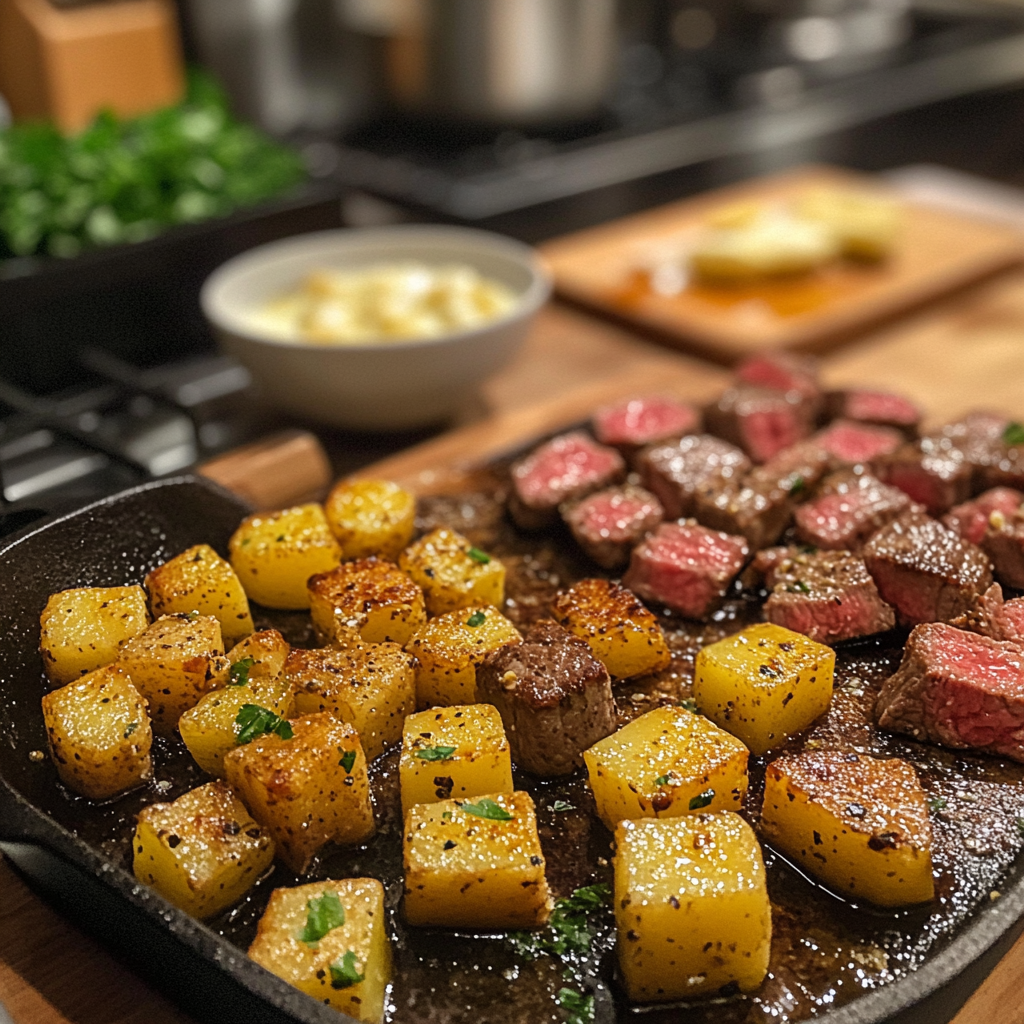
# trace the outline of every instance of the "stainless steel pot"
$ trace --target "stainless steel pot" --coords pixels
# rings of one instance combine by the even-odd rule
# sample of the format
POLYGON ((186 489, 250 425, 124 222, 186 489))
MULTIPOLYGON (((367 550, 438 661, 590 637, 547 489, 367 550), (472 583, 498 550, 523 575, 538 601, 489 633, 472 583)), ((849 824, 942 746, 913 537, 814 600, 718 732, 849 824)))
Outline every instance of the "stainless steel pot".
POLYGON ((387 46, 386 81, 391 100, 405 110, 462 119, 513 124, 581 119, 598 111, 613 81, 617 55, 616 0, 404 0, 397 4, 392 0, 392 26, 387 46))

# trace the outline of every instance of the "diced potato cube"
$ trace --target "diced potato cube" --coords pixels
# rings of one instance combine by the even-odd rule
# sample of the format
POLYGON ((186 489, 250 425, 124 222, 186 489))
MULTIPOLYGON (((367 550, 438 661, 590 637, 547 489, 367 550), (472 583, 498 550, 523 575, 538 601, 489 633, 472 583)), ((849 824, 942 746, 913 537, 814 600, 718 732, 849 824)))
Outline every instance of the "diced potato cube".
POLYGON ((228 542, 231 563, 250 599, 270 608, 304 609, 309 607, 309 596, 306 585, 308 579, 315 574, 329 571, 341 561, 341 549, 331 532, 323 507, 313 503, 273 513, 262 513, 246 517, 228 542))
POLYGON ((382 643, 388 640, 404 646, 426 620, 424 597, 420 588, 408 576, 392 563, 374 557, 343 563, 334 570, 313 576, 308 582, 309 606, 314 627, 323 643, 335 642, 343 646, 352 640, 352 629, 366 643, 382 643))
POLYGON ((467 538, 452 530, 437 528, 413 543, 400 555, 399 564, 424 591, 428 613, 438 615, 461 608, 476 605, 492 605, 500 609, 504 603, 505 567, 499 560, 474 547, 467 538))
POLYGON ((136 878, 155 889, 169 901, 196 918, 209 918, 237 902, 270 867, 274 856, 274 843, 268 833, 255 822, 244 805, 224 782, 217 781, 206 784, 183 795, 172 803, 160 803, 144 808, 139 814, 134 840, 133 870, 136 878))
POLYGON ((811 875, 820 879, 844 897, 862 898, 885 907, 929 901, 935 896, 931 857, 931 832, 926 797, 913 767, 902 759, 878 759, 863 755, 833 751, 815 751, 777 759, 767 766, 761 824, 765 838, 811 875))
POLYGON ((518 643, 523 638, 515 626, 493 606, 471 606, 440 615, 427 622, 414 636, 406 648, 418 661, 416 672, 416 697, 419 708, 470 703, 477 699, 476 668, 490 652, 510 643, 518 643))
POLYGON ((154 617, 170 614, 196 612, 216 618, 220 623, 225 646, 234 644, 253 632, 254 627, 247 596, 239 579, 229 563, 207 544, 192 547, 155 569, 146 576, 145 585, 150 597, 150 606, 154 617))
POLYGON ((391 953, 387 934, 383 887, 378 880, 365 878, 320 881, 292 888, 278 888, 272 894, 247 955, 263 967, 320 1002, 361 1021, 377 1023, 382 1020, 387 986, 391 975, 391 953), (323 914, 329 924, 336 920, 342 921, 317 940, 304 940, 302 936, 319 934, 319 929, 307 930, 312 909, 320 910, 323 900, 336 900, 342 911, 335 917, 323 914))
POLYGON ((104 588, 81 588, 64 591, 50 597, 40 617, 41 632, 40 649, 47 676, 55 683, 63 684, 116 661, 121 643, 141 633, 149 623, 145 592, 138 586, 104 588))
POLYGON ((94 800, 104 800, 131 789, 148 780, 152 776, 151 755, 152 731, 146 703, 125 672, 117 665, 104 667, 42 697, 42 710, 51 755, 61 779, 72 790, 94 800))
POLYGON ((599 815, 611 832, 620 821, 647 817, 668 818, 705 810, 709 812, 739 809, 748 784, 747 769, 748 752, 743 743, 702 716, 680 707, 663 707, 645 713, 585 751, 584 756, 599 815))
POLYGON ((604 579, 585 579, 559 595, 553 603, 554 618, 566 629, 587 642, 598 660, 602 662, 612 677, 620 679, 656 672, 668 667, 672 659, 662 629, 655 615, 628 589, 604 579))
POLYGON ((232 664, 226 686, 206 694, 197 705, 181 715, 178 726, 183 742, 200 767, 209 774, 220 777, 224 775, 223 758, 236 747, 241 727, 237 719, 244 705, 253 704, 264 708, 283 718, 289 717, 293 711, 292 682, 280 672, 289 648, 277 630, 266 630, 254 634, 233 649, 228 657, 232 664))
POLYGON ((303 715, 326 711, 353 725, 358 733, 367 759, 372 760, 390 746, 401 741, 404 718, 415 710, 415 675, 413 658, 395 643, 384 643, 377 645, 362 644, 344 649, 294 650, 286 663, 285 675, 294 689, 296 714, 303 715))
POLYGON ((758 988, 768 969, 772 922, 761 850, 751 827, 732 811, 662 820, 623 821, 615 831, 616 846, 614 892, 619 964, 629 997, 636 1002, 669 1001, 712 993, 731 983, 748 993, 758 988))
POLYGON ((288 721, 291 738, 285 739, 276 733, 264 734, 230 752, 223 761, 227 780, 251 809, 254 817, 269 830, 278 845, 278 857, 297 874, 304 873, 312 857, 325 843, 351 844, 361 842, 375 831, 365 756, 355 729, 325 712, 288 721))
POLYGON ((534 928, 546 923, 552 904, 545 877, 545 862, 539 839, 533 801, 526 792, 492 794, 465 801, 453 800, 413 805, 404 818, 405 915, 411 925, 494 929, 534 928))
POLYGON ((358 480, 349 482, 340 482, 333 487, 325 503, 325 511, 332 530, 342 549, 344 559, 356 559, 375 555, 394 561, 413 538, 415 527, 416 502, 413 495, 392 482, 380 480, 358 480))
POLYGON ((122 645, 119 663, 129 674, 133 682, 147 700, 155 731, 160 734, 172 734, 183 713, 196 705, 205 694, 227 682, 229 663, 225 657, 219 622, 210 616, 171 615, 162 617, 137 636, 122 645))
POLYGON ((832 696, 835 654, 832 649, 791 630, 772 624, 759 624, 701 649, 696 659, 693 695, 701 712, 744 742, 753 754, 759 755, 782 744, 792 735, 806 728, 828 708, 832 696))
POLYGON ((468 798, 491 793, 513 793, 511 757, 501 718, 496 708, 485 703, 443 708, 436 708, 410 715, 405 721, 402 750, 399 766, 403 812, 407 813, 413 805, 455 798, 468 798))

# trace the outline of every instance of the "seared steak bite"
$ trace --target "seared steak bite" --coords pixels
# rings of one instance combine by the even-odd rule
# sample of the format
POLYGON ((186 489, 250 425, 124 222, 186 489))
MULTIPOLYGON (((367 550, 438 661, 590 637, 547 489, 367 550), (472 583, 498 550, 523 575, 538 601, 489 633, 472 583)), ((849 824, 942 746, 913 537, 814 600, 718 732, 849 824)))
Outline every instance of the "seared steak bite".
POLYGON ((664 516, 661 504, 655 496, 645 489, 630 484, 595 492, 577 502, 563 506, 563 517, 578 543, 596 563, 607 569, 613 569, 628 563, 631 550, 637 544, 661 522, 664 516))
POLYGON ((1005 517, 1010 517, 1019 509, 1024 501, 1024 493, 1011 488, 997 487, 984 492, 975 498, 954 507, 941 519, 944 524, 965 539, 975 544, 981 544, 989 527, 989 520, 992 512, 1000 512, 1005 517))
POLYGON ((1005 602, 1001 586, 997 583, 991 586, 978 600, 975 606, 952 621, 951 625, 998 640, 1014 642, 1018 644, 1024 644, 1024 597, 1005 602))
POLYGON ((904 442, 903 434, 891 428, 853 422, 849 420, 837 420, 814 436, 813 440, 824 448, 832 458, 835 465, 850 466, 869 463, 880 457, 896 451, 904 442))
POLYGON ((946 448, 930 439, 923 439, 916 444, 906 444, 895 452, 873 461, 873 468, 879 479, 902 490, 915 502, 925 507, 931 514, 938 515, 967 499, 971 492, 973 469, 966 460, 962 451, 951 446, 946 448))
POLYGON ((749 485, 761 489, 772 488, 782 490, 795 501, 806 500, 831 468, 833 460, 831 454, 813 439, 808 439, 781 451, 767 462, 751 471, 745 480, 749 485))
POLYGON ((813 417, 817 416, 822 403, 822 393, 819 385, 817 363, 813 358, 780 352, 749 357, 736 366, 735 377, 739 383, 786 393, 790 392, 798 394, 806 403, 813 417))
POLYGON ((742 569, 750 550, 745 538, 711 530, 690 521, 663 524, 633 551, 629 568, 623 578, 623 584, 643 599, 663 604, 690 618, 700 619, 706 617, 723 598, 731 582, 742 569))
POLYGON ((823 483, 816 497, 795 509, 795 519, 798 537, 804 542, 819 548, 837 550, 842 549, 857 550, 870 535, 911 508, 912 502, 903 492, 881 483, 872 476, 844 471, 829 476, 823 483))
POLYGON ((826 397, 826 408, 829 419, 842 419, 895 428, 911 437, 915 436, 922 416, 921 410, 909 399, 901 395, 884 391, 857 388, 831 392, 826 397))
POLYGON ((711 478, 698 490, 695 501, 694 516, 702 525, 731 534, 745 536, 754 550, 773 544, 781 535, 791 519, 792 502, 787 491, 771 485, 758 485, 752 474, 740 480, 720 477, 711 478))
POLYGON ((592 421, 595 436, 603 444, 633 450, 647 444, 698 432, 701 427, 701 414, 693 405, 666 396, 645 396, 631 399, 621 403, 604 407, 594 413, 592 421))
POLYGON ((862 559, 849 552, 796 553, 772 565, 770 572, 774 587, 764 606, 765 617, 769 621, 803 634, 816 641, 827 644, 886 631, 896 625, 893 609, 883 601, 862 559))
POLYGON ((975 749, 1024 761, 1024 649, 1014 644, 1001 642, 939 622, 917 625, 908 640, 899 669, 884 684, 874 709, 880 727, 956 749, 975 749))
POLYGON ((746 385, 741 385, 727 390, 718 400, 705 408, 705 423, 708 431, 727 440, 743 449, 755 463, 763 463, 808 435, 812 428, 815 412, 798 392, 782 392, 746 385))
POLYGON ((588 644, 548 619, 532 625, 520 643, 491 652, 477 670, 478 700, 495 705, 501 716, 516 765, 543 778, 569 774, 583 763, 582 752, 616 730, 617 721, 609 674, 592 653, 588 644))
POLYGON ((716 475, 726 478, 743 476, 752 466, 746 455, 732 444, 706 434, 685 436, 673 441, 650 446, 642 451, 638 459, 638 467, 644 486, 658 497, 668 519, 676 519, 692 515, 697 490, 707 480, 716 475))
POLYGON ((989 560, 979 548, 965 541, 938 522, 917 511, 910 511, 877 532, 863 549, 864 560, 883 598, 896 608, 900 622, 909 625, 928 622, 947 622, 969 610, 993 581, 989 560))
POLYGON ((508 505, 515 521, 524 529, 540 529, 557 519, 557 507, 564 501, 579 498, 619 480, 626 474, 622 457, 616 450, 598 444, 582 431, 575 431, 555 438, 541 445, 512 467, 512 492, 508 505))
POLYGON ((992 561, 996 578, 1004 585, 1024 590, 1024 510, 1019 510, 1008 517, 1000 512, 995 512, 991 515, 988 528, 981 545, 982 549, 992 561))

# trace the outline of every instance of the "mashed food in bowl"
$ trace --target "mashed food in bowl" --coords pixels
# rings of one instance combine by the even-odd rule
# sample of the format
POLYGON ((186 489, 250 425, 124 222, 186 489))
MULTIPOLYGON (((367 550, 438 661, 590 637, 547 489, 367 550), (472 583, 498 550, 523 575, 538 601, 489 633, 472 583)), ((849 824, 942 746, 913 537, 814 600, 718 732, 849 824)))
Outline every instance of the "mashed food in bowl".
POLYGON ((511 312, 518 298, 505 284, 483 276, 471 266, 459 264, 433 266, 417 262, 402 262, 350 270, 326 269, 312 271, 298 288, 269 303, 259 314, 259 327, 279 339, 331 345, 427 339, 480 327, 511 312))

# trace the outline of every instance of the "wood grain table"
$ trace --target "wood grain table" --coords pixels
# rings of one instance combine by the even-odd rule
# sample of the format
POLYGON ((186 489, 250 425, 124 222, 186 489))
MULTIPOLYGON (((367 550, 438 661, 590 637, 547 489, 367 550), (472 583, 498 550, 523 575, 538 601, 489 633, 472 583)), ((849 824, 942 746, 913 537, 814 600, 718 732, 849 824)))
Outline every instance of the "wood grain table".
MULTIPOLYGON (((463 414, 461 427, 388 459, 382 466, 389 473, 429 489, 440 468, 459 467, 498 453, 518 441, 582 418, 595 404, 632 393, 660 391, 706 400, 727 381, 725 371, 669 350, 578 312, 556 305, 544 313, 519 357, 487 385, 482 400, 463 414)), ((823 372, 829 385, 863 382, 901 389, 919 400, 935 421, 978 407, 994 407, 1024 414, 1024 272, 1015 271, 866 337, 827 359, 823 372)), ((31 892, 6 865, 0 862, 0 998, 17 1024, 188 1024, 190 1020, 113 958, 99 943, 81 933, 31 892)), ((957 1016, 953 1024, 1024 1024, 1024 1005, 1018 995, 1024 980, 1024 938, 1020 939, 957 1016)))

